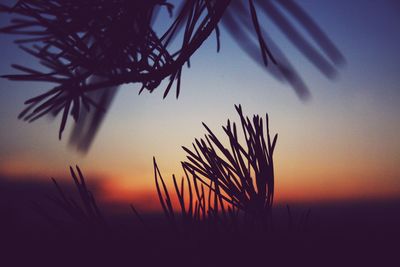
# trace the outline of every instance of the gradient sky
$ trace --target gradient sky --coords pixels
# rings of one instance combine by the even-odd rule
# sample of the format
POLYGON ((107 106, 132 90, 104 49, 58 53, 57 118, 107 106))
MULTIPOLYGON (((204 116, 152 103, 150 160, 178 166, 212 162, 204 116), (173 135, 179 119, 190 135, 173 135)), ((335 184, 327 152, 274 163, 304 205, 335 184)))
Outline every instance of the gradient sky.
MULTIPOLYGON (((238 121, 233 105, 241 103, 247 115, 269 113, 271 130, 279 134, 275 157, 276 187, 276 199, 281 202, 340 201, 376 198, 397 198, 400 194, 400 76, 400 54, 397 50, 400 46, 400 5, 395 1, 327 1, 311 0, 299 2, 327 34, 345 56, 347 63, 339 72, 339 76, 333 81, 325 78, 291 45, 272 23, 266 20, 267 30, 306 81, 311 90, 312 96, 307 102, 301 101, 290 87, 277 81, 244 54, 223 30, 221 52, 217 55, 214 35, 191 58, 192 69, 184 69, 181 94, 177 101, 172 93, 166 99, 162 99, 163 87, 151 94, 144 93, 138 97, 138 85, 123 85, 107 116, 89 153, 84 156, 67 145, 67 138, 58 142, 59 118, 51 122, 46 118, 30 124, 17 120, 17 115, 22 109, 25 100, 49 88, 47 84, 12 82, 0 79, 0 173, 13 179, 35 176, 44 178, 68 176, 68 165, 79 164, 89 179, 99 179, 105 191, 104 197, 115 200, 123 200, 145 206, 148 199, 155 191, 153 174, 152 157, 156 156, 160 168, 165 178, 174 174, 181 175, 180 162, 186 156, 180 146, 189 146, 194 139, 206 133, 200 122, 205 122, 218 136, 223 137, 222 127, 228 118, 238 121)), ((10 36, 1 36, 0 74, 14 73, 10 67, 11 63, 34 65, 30 58, 17 49, 10 36)), ((7 20, 3 17, 0 21, 2 26, 7 20)))

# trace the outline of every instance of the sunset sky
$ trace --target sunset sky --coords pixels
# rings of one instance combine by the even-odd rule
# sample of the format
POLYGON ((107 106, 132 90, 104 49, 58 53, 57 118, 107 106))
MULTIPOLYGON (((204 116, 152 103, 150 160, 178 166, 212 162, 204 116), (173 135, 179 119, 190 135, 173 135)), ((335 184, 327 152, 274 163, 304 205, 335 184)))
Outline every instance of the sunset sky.
MULTIPOLYGON (((339 69, 339 75, 330 81, 307 61, 270 21, 265 21, 267 31, 296 68, 311 90, 311 98, 305 102, 299 99, 289 85, 277 81, 248 57, 223 30, 221 34, 222 42, 221 52, 217 54, 214 34, 210 37, 191 59, 192 68, 183 70, 181 95, 177 101, 173 93, 163 100, 164 86, 150 94, 146 92, 138 96, 139 85, 125 85, 121 87, 89 152, 83 155, 68 145, 68 134, 59 142, 58 137, 59 117, 55 121, 45 118, 30 124, 16 119, 25 100, 50 88, 48 84, 13 82, 0 79, 0 176, 12 179, 40 179, 50 182, 49 177, 68 177, 68 166, 78 164, 90 182, 99 182, 105 192, 99 198, 133 203, 140 207, 148 207, 155 194, 152 160, 154 155, 165 178, 169 179, 173 173, 181 177, 180 161, 186 158, 181 146, 189 146, 195 138, 202 137, 205 131, 200 122, 205 122, 219 137, 224 138, 221 126, 229 119, 239 121, 233 105, 241 104, 246 115, 269 113, 271 131, 279 135, 275 155, 276 200, 281 203, 360 200, 369 199, 391 199, 400 197, 400 52, 400 5, 395 1, 328 1, 311 0, 298 2, 315 20, 345 56, 346 64, 339 69)), ((14 73, 9 64, 15 63, 30 66, 37 64, 12 43, 13 37, 1 35, 0 74, 14 73)), ((0 24, 4 25, 7 20, 2 16, 0 24)))

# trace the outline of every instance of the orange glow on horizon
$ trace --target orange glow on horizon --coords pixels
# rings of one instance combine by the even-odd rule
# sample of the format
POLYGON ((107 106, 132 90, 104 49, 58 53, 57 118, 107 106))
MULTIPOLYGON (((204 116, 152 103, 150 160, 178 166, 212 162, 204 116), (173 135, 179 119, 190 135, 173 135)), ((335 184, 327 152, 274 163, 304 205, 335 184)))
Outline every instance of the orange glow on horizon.
MULTIPOLYGON (((309 203, 332 203, 337 202, 379 199, 381 200, 397 198, 400 190, 389 186, 378 188, 370 183, 360 184, 358 179, 349 179, 345 185, 339 181, 335 183, 327 183, 321 180, 320 184, 310 182, 301 184, 299 183, 290 183, 278 180, 275 190, 275 204, 302 203, 306 204, 309 203)), ((115 182, 110 179, 107 183, 103 183, 102 190, 102 201, 110 203, 120 203, 133 204, 141 210, 149 212, 162 210, 156 191, 155 185, 148 188, 134 188, 133 186, 127 187, 122 183, 115 182)), ((175 194, 175 190, 170 180, 165 176, 164 178, 168 188, 172 201, 173 206, 178 210, 180 209, 178 201, 175 194)), ((188 199, 187 192, 185 188, 186 194, 185 199, 188 199)))
MULTIPOLYGON (((305 171, 295 176, 291 170, 276 171, 275 204, 300 203, 320 203, 380 199, 395 199, 400 193, 400 187, 396 187, 389 183, 385 184, 376 179, 373 173, 361 177, 360 173, 348 171, 347 175, 329 170, 322 171, 323 167, 305 171)), ((96 189, 94 193, 99 202, 109 205, 115 204, 125 206, 128 210, 130 203, 142 212, 157 212, 162 210, 159 201, 152 175, 148 173, 141 175, 137 173, 116 175, 112 176, 93 169, 82 169, 89 186, 92 184, 96 189), (134 181, 140 179, 147 176, 147 182, 138 185, 134 181)), ((7 178, 17 179, 41 179, 37 182, 49 182, 50 167, 39 162, 20 160, 11 160, 0 163, 0 175, 7 178)), ((164 173, 163 177, 168 187, 175 209, 179 210, 179 204, 175 196, 175 189, 172 183, 171 175, 164 173)), ((68 170, 64 170, 62 174, 52 176, 57 179, 70 179, 68 170)))

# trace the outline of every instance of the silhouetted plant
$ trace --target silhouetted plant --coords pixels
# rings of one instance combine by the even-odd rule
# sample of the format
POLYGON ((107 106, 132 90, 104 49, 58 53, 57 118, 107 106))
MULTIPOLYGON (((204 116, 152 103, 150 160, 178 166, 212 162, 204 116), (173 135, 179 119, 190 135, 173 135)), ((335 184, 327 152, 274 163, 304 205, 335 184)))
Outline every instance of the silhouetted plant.
MULTIPOLYGON (((273 203, 274 191, 274 176, 273 153, 277 139, 277 135, 270 139, 268 116, 266 114, 265 129, 264 128, 263 120, 259 115, 254 115, 252 121, 243 115, 241 105, 235 107, 239 115, 245 141, 243 146, 240 141, 240 137, 237 132, 236 124, 229 121, 223 129, 228 138, 230 147, 225 147, 207 125, 203 123, 208 133, 204 139, 196 139, 193 145, 193 150, 183 147, 188 154, 187 159, 183 164, 184 167, 192 172, 195 178, 207 185, 206 179, 214 185, 213 190, 223 199, 252 217, 252 219, 266 221, 266 217, 270 212, 273 203)), ((224 206, 221 201, 221 208, 224 206)))
MULTIPOLYGON (((268 1, 254 0, 242 1, 220 0, 193 0, 181 1, 174 19, 166 31, 159 34, 154 23, 159 7, 166 7, 171 14, 174 6, 163 0, 84 0, 80 1, 64 0, 18 0, 14 6, 0 5, 0 13, 10 13, 13 17, 9 25, 0 29, 0 33, 15 34, 22 37, 16 41, 22 49, 36 58, 47 71, 19 65, 12 65, 23 74, 2 76, 12 80, 49 82, 56 85, 47 92, 26 101, 27 106, 19 117, 29 121, 33 121, 49 113, 56 115, 62 112, 62 117, 59 134, 60 139, 70 113, 76 122, 79 116, 89 110, 94 108, 98 114, 103 114, 114 94, 115 86, 127 83, 142 83, 141 91, 145 89, 151 92, 166 78, 170 79, 163 96, 166 97, 176 80, 176 96, 179 96, 182 70, 185 63, 190 63, 190 58, 209 36, 212 32, 216 33, 218 52, 220 48, 220 31, 218 27, 221 23, 247 54, 265 66, 272 61, 271 73, 276 77, 291 84, 300 97, 306 97, 309 93, 306 85, 265 31, 259 16, 260 12, 277 26, 311 63, 315 65, 325 76, 332 77, 337 72, 334 66, 343 62, 343 57, 323 32, 299 6, 291 0, 268 1), (296 20, 308 33, 315 42, 313 46, 289 20, 296 20), (183 40, 180 47, 174 51, 172 44, 177 36, 183 40), (96 90, 102 90, 100 95, 92 95, 96 90), (24 45, 32 42, 30 47, 24 45)), ((102 115, 97 115, 92 118, 95 122, 90 124, 91 129, 81 141, 83 149, 87 149, 101 120, 102 115)), ((78 134, 72 138, 80 138, 78 134)))
MULTIPOLYGON (((106 222, 102 214, 99 209, 94 196, 87 186, 83 175, 79 167, 76 165, 77 175, 72 167, 70 167, 70 173, 79 196, 79 200, 73 198, 65 194, 65 193, 61 187, 53 177, 52 180, 57 190, 58 195, 52 196, 47 197, 69 216, 74 221, 80 225, 84 225, 90 227, 106 227, 106 222)), ((60 221, 54 217, 39 206, 36 205, 36 210, 46 218, 53 222, 60 221)))
POLYGON ((210 229, 228 231, 233 229, 239 224, 239 210, 234 206, 224 200, 221 195, 215 189, 212 182, 208 184, 199 183, 194 173, 184 168, 185 177, 182 178, 179 186, 175 175, 172 176, 174 187, 173 191, 169 192, 166 184, 161 174, 155 159, 153 159, 155 179, 156 187, 160 203, 163 209, 165 217, 176 230, 194 230, 206 227, 210 229), (176 197, 178 208, 174 207, 173 200, 176 197), (187 189, 188 195, 184 194, 187 189))
MULTIPOLYGON (((265 130, 262 117, 254 115, 252 121, 243 115, 241 105, 235 107, 239 115, 245 141, 244 145, 241 144, 235 123, 228 121, 227 126, 223 128, 229 140, 229 147, 225 147, 212 131, 203 123, 208 133, 204 139, 196 139, 193 145, 193 151, 183 147, 187 154, 187 161, 181 163, 186 177, 182 178, 180 189, 174 175, 173 177, 175 191, 180 207, 180 213, 185 221, 216 220, 225 224, 237 224, 240 210, 244 215, 246 222, 256 222, 267 226, 273 202, 274 192, 274 176, 273 153, 277 139, 276 134, 271 141, 269 132, 268 115, 266 115, 265 130), (184 191, 184 180, 186 180, 190 198, 185 198, 184 191), (208 192, 207 202, 205 192, 205 187, 208 192)), ((168 189, 154 159, 154 171, 157 190, 161 205, 167 218, 175 223, 176 215, 168 189)))

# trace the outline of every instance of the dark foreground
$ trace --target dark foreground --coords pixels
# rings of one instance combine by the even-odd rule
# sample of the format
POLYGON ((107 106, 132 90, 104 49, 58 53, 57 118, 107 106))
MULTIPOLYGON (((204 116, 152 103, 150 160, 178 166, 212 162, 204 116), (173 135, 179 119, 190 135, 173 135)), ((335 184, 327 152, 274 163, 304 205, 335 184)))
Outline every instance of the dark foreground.
POLYGON ((186 227, 181 225, 177 228, 171 225, 160 215, 143 215, 143 222, 133 214, 108 216, 106 225, 93 225, 78 223, 72 221, 54 224, 44 218, 39 218, 3 206, 1 214, 0 243, 0 266, 400 266, 400 206, 398 200, 389 202, 376 202, 311 206, 311 214, 306 224, 300 222, 300 216, 304 210, 302 207, 294 207, 290 217, 284 207, 277 207, 274 211, 273 229, 264 230, 240 226, 230 229, 222 229, 211 222, 201 225, 186 227))

